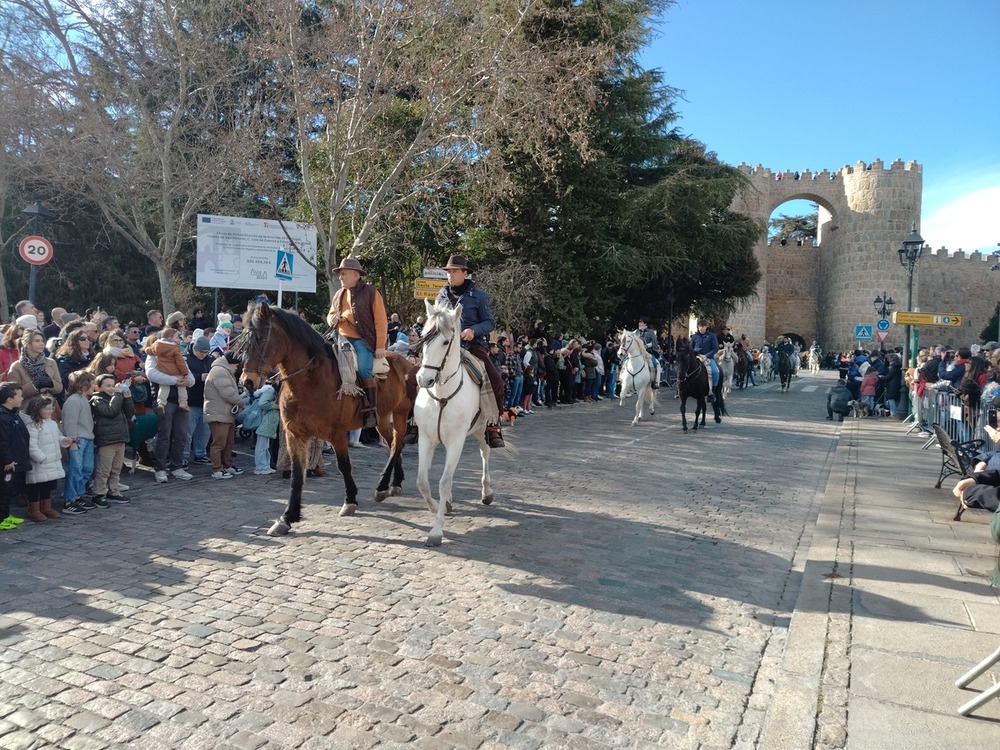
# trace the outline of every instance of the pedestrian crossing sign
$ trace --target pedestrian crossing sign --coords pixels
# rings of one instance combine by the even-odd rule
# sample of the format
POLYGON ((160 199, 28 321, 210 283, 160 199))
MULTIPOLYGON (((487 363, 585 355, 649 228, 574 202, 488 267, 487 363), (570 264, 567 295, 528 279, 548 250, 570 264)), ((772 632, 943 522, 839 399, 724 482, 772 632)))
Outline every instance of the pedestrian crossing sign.
POLYGON ((291 251, 280 249, 277 251, 276 262, 275 279, 291 281, 293 278, 293 255, 291 251))
POLYGON ((872 325, 857 325, 854 338, 859 341, 872 341, 872 325))

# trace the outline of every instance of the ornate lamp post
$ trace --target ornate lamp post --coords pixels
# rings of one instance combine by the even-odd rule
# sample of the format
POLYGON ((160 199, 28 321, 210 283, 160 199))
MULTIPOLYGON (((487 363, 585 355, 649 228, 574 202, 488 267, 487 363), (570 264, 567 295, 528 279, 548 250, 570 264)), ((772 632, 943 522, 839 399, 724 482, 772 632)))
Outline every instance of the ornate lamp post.
POLYGON ((882 319, 888 319, 891 315, 896 304, 892 297, 887 294, 887 292, 883 292, 882 295, 877 296, 873 302, 875 309, 875 313, 882 319))
MULTIPOLYGON (((924 241, 915 228, 914 224, 909 235, 898 250, 899 259, 902 266, 908 271, 908 287, 906 311, 912 313, 913 279, 914 269, 924 249, 924 241)), ((911 328, 908 323, 905 327, 905 334, 903 350, 903 356, 904 367, 909 367, 913 365, 911 361, 911 328)))

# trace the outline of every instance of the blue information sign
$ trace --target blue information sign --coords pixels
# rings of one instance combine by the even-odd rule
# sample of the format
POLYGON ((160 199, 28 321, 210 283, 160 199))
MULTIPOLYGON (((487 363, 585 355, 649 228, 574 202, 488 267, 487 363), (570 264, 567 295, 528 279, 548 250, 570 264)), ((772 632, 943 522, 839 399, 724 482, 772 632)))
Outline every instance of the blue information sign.
POLYGON ((275 278, 280 280, 291 281, 293 278, 293 252, 286 250, 278 250, 276 256, 276 263, 275 278))

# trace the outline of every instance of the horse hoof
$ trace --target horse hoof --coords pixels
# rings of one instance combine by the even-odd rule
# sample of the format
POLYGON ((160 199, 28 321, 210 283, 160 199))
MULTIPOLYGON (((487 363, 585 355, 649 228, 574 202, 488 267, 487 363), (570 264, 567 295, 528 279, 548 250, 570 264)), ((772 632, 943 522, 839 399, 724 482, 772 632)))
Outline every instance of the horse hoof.
POLYGON ((687 432, 689 428, 685 426, 681 429, 685 432, 687 432))
POLYGON ((268 530, 267 535, 273 537, 283 536, 287 535, 290 529, 290 525, 281 519, 279 518, 268 530))
POLYGON ((390 496, 390 492, 387 490, 376 490, 374 497, 374 501, 378 503, 383 501, 390 496))
POLYGON ((443 535, 439 534, 432 534, 428 536, 424 546, 433 547, 437 547, 441 545, 443 539, 443 535))
POLYGON ((721 417, 717 416, 715 418, 715 422, 717 423, 721 423, 721 417))
POLYGON ((491 505, 494 499, 494 495, 492 493, 482 497, 482 503, 485 505, 491 505))
POLYGON ((339 512, 339 516, 343 517, 355 515, 358 507, 356 503, 344 503, 340 511, 339 512))
POLYGON ((446 504, 446 515, 451 516, 453 513, 453 507, 450 501, 446 504))

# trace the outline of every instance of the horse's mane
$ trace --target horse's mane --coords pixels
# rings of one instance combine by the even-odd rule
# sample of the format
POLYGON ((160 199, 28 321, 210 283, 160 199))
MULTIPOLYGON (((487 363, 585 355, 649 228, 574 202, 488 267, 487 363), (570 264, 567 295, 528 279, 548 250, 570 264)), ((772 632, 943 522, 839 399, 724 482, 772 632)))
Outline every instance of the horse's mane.
POLYGON ((625 336, 631 337, 637 344, 641 355, 647 365, 651 365, 652 361, 651 355, 644 343, 639 339, 637 330, 622 329, 619 339, 625 336))
MULTIPOLYGON (((290 338, 301 342, 304 346, 309 357, 331 356, 332 352, 326 340, 296 313, 289 312, 277 307, 269 307, 270 316, 275 319, 284 329, 290 338)), ((261 331, 262 324, 261 305, 257 305, 252 311, 247 329, 254 334, 260 336, 266 336, 266 331, 261 331)))
POLYGON ((453 319, 451 315, 452 309, 446 305, 436 302, 433 308, 428 312, 428 316, 424 326, 424 334, 422 338, 426 341, 429 338, 428 331, 432 337, 435 332, 440 333, 446 340, 451 338, 454 334, 454 330, 453 319))

